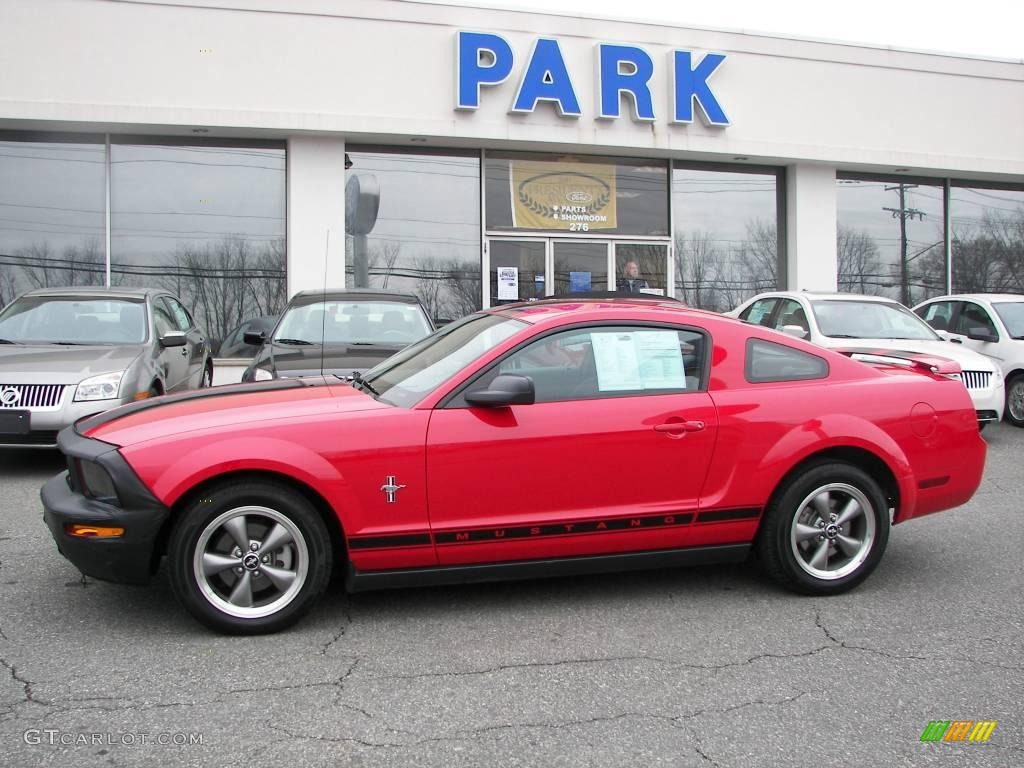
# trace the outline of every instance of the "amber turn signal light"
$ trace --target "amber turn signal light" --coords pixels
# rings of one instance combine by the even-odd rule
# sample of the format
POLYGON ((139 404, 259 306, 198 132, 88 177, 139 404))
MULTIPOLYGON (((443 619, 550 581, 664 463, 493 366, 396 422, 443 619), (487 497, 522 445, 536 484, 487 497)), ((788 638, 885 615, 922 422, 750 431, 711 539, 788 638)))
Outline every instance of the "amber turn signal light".
POLYGON ((125 528, 121 527, 108 527, 74 524, 69 524, 64 528, 69 535, 82 538, 115 538, 123 536, 125 528))
POLYGON ((141 392, 134 395, 133 400, 137 400, 136 401, 148 398, 150 393, 147 391, 145 392, 141 392))

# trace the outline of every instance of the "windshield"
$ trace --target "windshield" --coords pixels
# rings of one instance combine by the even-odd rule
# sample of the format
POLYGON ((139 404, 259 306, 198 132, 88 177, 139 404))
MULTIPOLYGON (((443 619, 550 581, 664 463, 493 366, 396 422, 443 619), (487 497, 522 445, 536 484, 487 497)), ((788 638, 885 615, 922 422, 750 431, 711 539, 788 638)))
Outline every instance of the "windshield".
POLYGON ((811 301, 816 319, 822 334, 829 337, 867 339, 942 340, 922 319, 897 303, 848 300, 811 301))
POLYGON ((474 314, 444 327, 416 344, 396 354, 364 374, 362 379, 372 387, 384 402, 403 407, 410 407, 449 378, 528 325, 522 321, 491 314, 474 314))
POLYGON ((274 335, 274 341, 287 344, 302 343, 318 344, 323 343, 371 344, 404 346, 420 339, 430 332, 430 326, 420 305, 395 302, 345 300, 341 301, 321 301, 289 308, 274 335))
POLYGON ((1005 325, 1011 337, 1019 340, 1024 339, 1024 301, 1017 301, 1013 302, 993 302, 993 306, 1005 325))
POLYGON ((117 299, 100 299, 45 296, 28 296, 14 301, 0 316, 0 338, 17 343, 54 343, 84 345, 133 344, 143 343, 147 339, 144 304, 143 300, 117 299))

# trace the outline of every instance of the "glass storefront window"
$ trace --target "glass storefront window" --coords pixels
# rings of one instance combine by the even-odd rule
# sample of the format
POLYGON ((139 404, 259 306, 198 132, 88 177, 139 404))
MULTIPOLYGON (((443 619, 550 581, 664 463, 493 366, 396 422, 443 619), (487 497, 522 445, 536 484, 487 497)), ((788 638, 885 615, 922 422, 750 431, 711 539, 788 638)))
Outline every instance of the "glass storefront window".
POLYGON ((347 195, 357 188, 364 190, 363 201, 347 200, 346 206, 369 206, 358 217, 360 231, 349 231, 346 241, 346 287, 379 289, 417 295, 433 319, 444 321, 461 317, 481 308, 480 167, 479 153, 445 153, 396 151, 349 147, 347 153, 353 165, 348 172, 347 195), (373 217, 374 197, 380 202, 373 217))
POLYGON ((748 172, 676 167, 673 171, 673 197, 676 295, 690 306, 717 311, 729 311, 757 293, 778 288, 780 273, 780 251, 778 231, 779 206, 777 200, 781 185, 779 174, 773 171, 748 172))
POLYGON ((667 245, 657 243, 627 243, 615 242, 615 264, 616 284, 614 288, 618 291, 648 293, 666 295, 667 279, 667 245))
POLYGON ((286 303, 285 212, 285 148, 279 144, 230 144, 174 145, 136 142, 111 144, 111 284, 116 285, 149 286, 166 289, 178 295, 191 311, 214 349, 240 322, 281 312, 286 303))
POLYGON ((524 233, 541 232, 564 234, 659 236, 668 236, 668 175, 666 162, 628 158, 488 152, 486 156, 486 222, 488 230, 524 233))
POLYGON ((917 182, 905 178, 879 179, 840 176, 837 180, 837 225, 838 291, 890 297, 910 307, 929 297, 945 293, 946 277, 943 202, 943 185, 917 182))
POLYGON ((952 253, 952 287, 954 293, 994 292, 999 293, 1024 293, 1024 189, 991 189, 979 187, 952 186, 950 206, 952 253))
POLYGON ((105 147, 103 137, 65 137, 62 141, 24 141, 0 140, 0 308, 22 292, 35 288, 96 285, 105 283, 105 147))

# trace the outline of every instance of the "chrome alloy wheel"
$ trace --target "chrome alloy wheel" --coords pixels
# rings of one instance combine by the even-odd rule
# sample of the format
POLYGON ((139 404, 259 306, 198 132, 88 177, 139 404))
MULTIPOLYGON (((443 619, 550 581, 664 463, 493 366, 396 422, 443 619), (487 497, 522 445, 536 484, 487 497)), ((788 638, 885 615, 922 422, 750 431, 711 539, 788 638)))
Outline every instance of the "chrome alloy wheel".
POLYGON ((875 513, 867 496, 856 487, 843 483, 832 483, 811 491, 798 507, 790 528, 790 544, 797 563, 801 569, 815 578, 823 580, 838 580, 857 570, 870 554, 876 533, 875 513))
POLYGON ((273 509, 260 506, 242 506, 225 511, 205 526, 197 542, 192 563, 194 577, 203 596, 219 611, 237 618, 261 618, 275 614, 295 599, 306 580, 310 564, 307 544, 298 527, 285 515, 273 509))
POLYGON ((1024 376, 1017 376, 1011 381, 1007 396, 1007 408, 1012 419, 1016 422, 1024 422, 1024 376))

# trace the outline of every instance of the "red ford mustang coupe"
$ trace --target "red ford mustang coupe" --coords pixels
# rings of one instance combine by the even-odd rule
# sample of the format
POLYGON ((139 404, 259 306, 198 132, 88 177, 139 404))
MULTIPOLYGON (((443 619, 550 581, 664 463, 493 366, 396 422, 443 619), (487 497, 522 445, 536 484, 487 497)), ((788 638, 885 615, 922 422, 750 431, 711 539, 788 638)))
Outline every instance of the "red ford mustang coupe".
POLYGON ((284 380, 147 400, 83 420, 59 434, 70 467, 42 489, 45 518, 61 552, 87 575, 118 582, 145 583, 166 555, 172 587, 186 610, 209 627, 236 634, 275 631, 298 621, 324 591, 335 564, 345 565, 349 591, 742 560, 754 549, 771 577, 801 593, 834 595, 866 579, 883 554, 892 524, 964 504, 980 484, 986 452, 970 397, 948 360, 916 357, 873 366, 761 327, 661 300, 626 300, 552 300, 498 307, 452 323, 353 380, 284 380))

